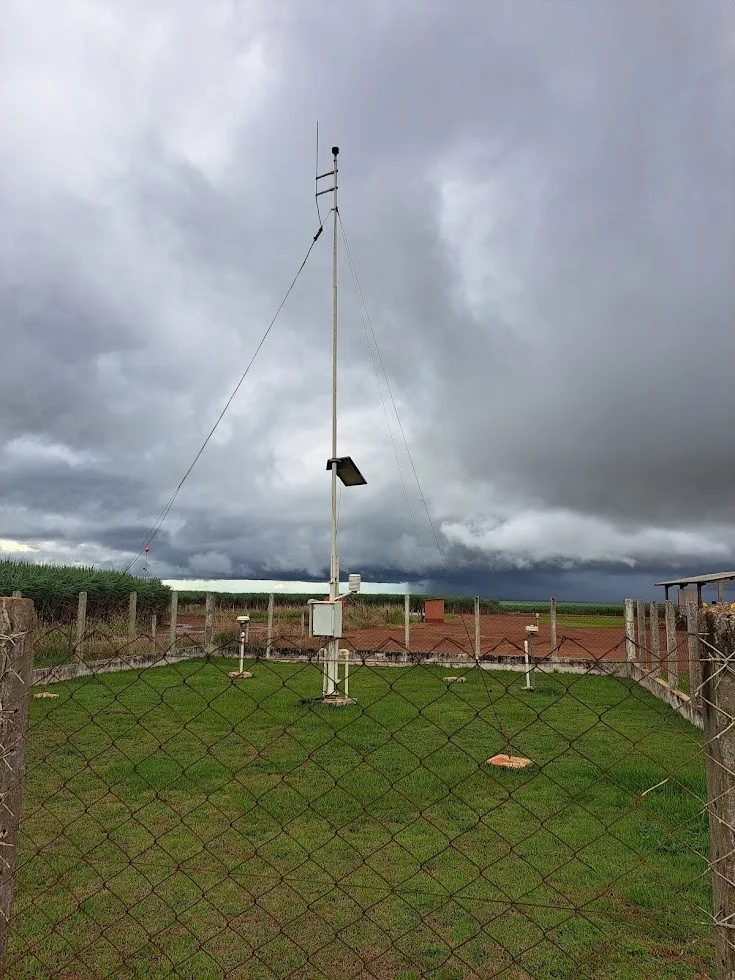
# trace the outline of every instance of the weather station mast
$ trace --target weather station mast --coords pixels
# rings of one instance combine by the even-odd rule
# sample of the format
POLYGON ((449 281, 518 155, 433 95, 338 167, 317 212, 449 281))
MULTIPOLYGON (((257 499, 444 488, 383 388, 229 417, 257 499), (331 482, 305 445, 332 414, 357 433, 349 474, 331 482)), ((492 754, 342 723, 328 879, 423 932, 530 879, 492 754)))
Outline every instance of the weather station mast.
MULTIPOLYGON (((316 173, 316 198, 332 193, 333 239, 332 283, 332 389, 331 456, 327 461, 327 469, 331 476, 331 538, 329 596, 327 600, 310 602, 310 635, 324 639, 326 643, 321 653, 323 665, 322 703, 341 705, 354 703, 348 695, 348 659, 340 660, 340 640, 342 636, 342 600, 347 596, 340 596, 338 545, 337 541, 338 515, 337 479, 346 487, 365 485, 366 481, 350 456, 338 456, 338 412, 338 223, 339 219, 338 200, 338 163, 339 147, 332 146, 333 169, 323 174, 316 173), (319 181, 332 177, 332 185, 320 191, 319 181), (340 678, 340 664, 344 670, 340 678)), ((360 575, 349 575, 348 596, 360 590, 360 575)))

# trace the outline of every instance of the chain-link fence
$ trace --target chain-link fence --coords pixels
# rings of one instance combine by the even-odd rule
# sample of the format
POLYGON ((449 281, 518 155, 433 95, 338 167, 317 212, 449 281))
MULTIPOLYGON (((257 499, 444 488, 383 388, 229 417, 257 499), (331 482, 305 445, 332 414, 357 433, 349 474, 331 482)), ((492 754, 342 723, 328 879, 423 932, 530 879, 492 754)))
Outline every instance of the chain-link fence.
POLYGON ((463 643, 455 631, 422 639, 418 627, 408 649, 390 628, 372 625, 368 650, 357 627, 343 638, 339 664, 340 706, 322 700, 323 654, 297 623, 290 625, 224 622, 211 607, 203 624, 157 622, 140 634, 126 620, 35 629, 29 600, 0 600, 2 776, 0 780, 0 898, 4 977, 421 978, 730 977, 735 841, 731 796, 735 778, 735 684, 729 660, 735 647, 733 616, 709 614, 696 624, 636 615, 586 648, 562 631, 554 648, 520 617, 509 636, 476 635, 470 618, 463 643))

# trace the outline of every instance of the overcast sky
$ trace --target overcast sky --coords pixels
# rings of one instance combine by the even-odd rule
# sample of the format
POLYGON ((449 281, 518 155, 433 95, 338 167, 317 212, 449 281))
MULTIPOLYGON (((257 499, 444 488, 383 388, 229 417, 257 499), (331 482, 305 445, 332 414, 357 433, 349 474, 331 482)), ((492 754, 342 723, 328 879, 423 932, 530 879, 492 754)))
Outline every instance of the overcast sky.
MULTIPOLYGON (((6 0, 0 7, 0 299, 3 326, 0 374, 0 553, 125 568, 198 449, 274 313, 318 226, 313 194, 315 121, 319 119, 323 171, 333 142, 340 144, 340 211, 423 496, 417 487, 388 397, 389 430, 345 256, 341 263, 340 452, 354 456, 369 485, 343 492, 340 515, 342 573, 503 597, 617 598, 646 591, 655 576, 735 567, 735 6, 728 0, 190 0, 6 0)), ((324 233, 238 396, 151 548, 151 568, 164 577, 325 578, 329 554, 330 235, 324 233)))

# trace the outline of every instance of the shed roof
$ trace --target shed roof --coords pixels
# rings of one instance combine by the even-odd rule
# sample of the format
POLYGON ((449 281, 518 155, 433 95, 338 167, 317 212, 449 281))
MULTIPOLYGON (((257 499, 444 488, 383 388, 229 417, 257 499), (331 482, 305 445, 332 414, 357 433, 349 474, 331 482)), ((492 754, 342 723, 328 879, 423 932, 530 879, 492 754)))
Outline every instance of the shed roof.
POLYGON ((689 585, 704 584, 735 580, 735 571, 726 571, 728 572, 711 573, 664 581, 654 583, 655 586, 661 586, 665 587, 678 586, 682 587, 689 585))

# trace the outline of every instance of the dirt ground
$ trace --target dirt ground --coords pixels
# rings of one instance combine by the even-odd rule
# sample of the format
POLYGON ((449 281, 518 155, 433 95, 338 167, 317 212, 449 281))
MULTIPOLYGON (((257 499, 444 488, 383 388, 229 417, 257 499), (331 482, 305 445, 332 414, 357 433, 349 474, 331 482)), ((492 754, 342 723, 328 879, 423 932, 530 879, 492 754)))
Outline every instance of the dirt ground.
MULTIPOLYGON (((622 629, 607 626, 579 628, 559 626, 557 632, 558 656, 568 658, 625 660, 624 633, 622 629)), ((466 614, 438 624, 412 622, 410 632, 410 651, 418 653, 440 652, 474 655, 474 615, 466 614)), ((536 622, 533 615, 515 614, 485 615, 480 616, 480 655, 523 655, 523 644, 526 637, 525 627, 536 622)), ((344 646, 359 651, 399 651, 404 649, 404 627, 380 626, 345 631, 344 646)), ((273 627, 276 640, 288 639, 305 648, 316 647, 320 641, 301 638, 300 625, 280 624, 273 627)), ((535 644, 536 657, 547 657, 551 650, 550 624, 541 620, 535 644)), ((187 630, 197 634, 204 631, 203 617, 180 617, 179 623, 187 630)), ((265 624, 251 624, 249 637, 251 642, 262 642, 268 633, 265 624)), ((224 626, 219 620, 217 630, 224 626)), ((662 633, 662 650, 665 642, 662 633)))

